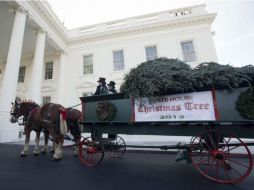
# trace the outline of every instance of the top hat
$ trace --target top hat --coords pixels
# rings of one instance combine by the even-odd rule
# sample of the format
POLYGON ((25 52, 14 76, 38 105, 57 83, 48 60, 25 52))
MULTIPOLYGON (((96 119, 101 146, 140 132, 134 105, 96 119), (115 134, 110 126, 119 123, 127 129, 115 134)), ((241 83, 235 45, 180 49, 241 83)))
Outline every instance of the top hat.
POLYGON ((114 87, 115 86, 115 82, 114 81, 110 81, 110 83, 106 85, 114 87))
POLYGON ((96 82, 105 82, 106 78, 99 77, 99 80, 96 82))

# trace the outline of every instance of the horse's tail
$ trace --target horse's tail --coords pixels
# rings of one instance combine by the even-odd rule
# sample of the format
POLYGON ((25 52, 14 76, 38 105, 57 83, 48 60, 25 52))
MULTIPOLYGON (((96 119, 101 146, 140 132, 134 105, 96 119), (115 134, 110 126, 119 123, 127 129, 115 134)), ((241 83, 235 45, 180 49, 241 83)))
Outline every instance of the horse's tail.
POLYGON ((60 132, 63 136, 64 135, 68 132, 68 129, 66 119, 67 117, 66 110, 62 107, 61 106, 59 112, 60 110, 60 132))

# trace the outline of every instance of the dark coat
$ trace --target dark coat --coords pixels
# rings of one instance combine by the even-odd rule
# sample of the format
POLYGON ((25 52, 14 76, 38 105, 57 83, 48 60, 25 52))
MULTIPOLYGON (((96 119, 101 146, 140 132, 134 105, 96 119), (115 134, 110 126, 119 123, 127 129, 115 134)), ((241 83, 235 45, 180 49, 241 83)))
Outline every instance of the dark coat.
POLYGON ((114 89, 116 88, 113 88, 108 90, 114 94, 118 92, 114 89))
POLYGON ((96 92, 92 95, 97 95, 108 94, 108 88, 104 85, 98 85, 96 89, 96 92))

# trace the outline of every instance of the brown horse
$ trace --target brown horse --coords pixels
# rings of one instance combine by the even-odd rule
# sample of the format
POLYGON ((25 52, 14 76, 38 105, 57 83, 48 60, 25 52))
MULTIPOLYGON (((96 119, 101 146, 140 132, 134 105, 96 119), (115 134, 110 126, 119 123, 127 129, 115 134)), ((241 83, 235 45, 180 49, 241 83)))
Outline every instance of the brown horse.
MULTIPOLYGON (((41 109, 37 103, 24 101, 19 103, 17 102, 14 103, 11 113, 11 122, 17 122, 17 120, 20 116, 24 116, 23 120, 25 127, 25 144, 24 149, 21 153, 22 157, 23 156, 27 155, 28 151, 28 147, 30 138, 30 134, 33 129, 36 133, 36 141, 35 139, 36 144, 34 152, 34 156, 40 153, 39 148, 39 139, 41 131, 44 130, 45 136, 45 144, 42 152, 47 152, 48 146, 48 140, 49 134, 52 136, 54 144, 54 149, 55 155, 54 153, 53 159, 58 160, 62 158, 62 154, 61 147, 64 139, 64 135, 67 131, 66 121, 68 123, 68 127, 76 142, 78 143, 81 137, 79 128, 78 121, 81 115, 79 111, 75 109, 69 109, 65 110, 61 105, 57 104, 45 104, 41 109)), ((74 153, 77 154, 77 147, 74 153)))
POLYGON ((39 153, 39 142, 40 134, 42 130, 42 124, 40 120, 40 117, 39 112, 40 108, 39 105, 34 102, 29 101, 25 101, 19 102, 15 101, 15 103, 12 108, 11 113, 11 117, 10 121, 13 123, 17 122, 19 117, 23 116, 23 120, 25 136, 25 143, 24 148, 21 153, 21 156, 26 156, 28 152, 29 145, 30 139, 30 134, 33 129, 36 133, 36 137, 35 141, 36 143, 34 151, 34 155, 38 155, 39 153))
MULTIPOLYGON (((72 134, 77 145, 80 140, 81 136, 81 133, 79 127, 78 122, 80 118, 81 114, 79 110, 71 108, 64 109, 61 105, 49 103, 50 104, 46 104, 42 107, 40 112, 42 121, 43 123, 43 127, 47 129, 48 130, 50 135, 52 136, 54 144, 54 152, 55 150, 54 158, 57 159, 61 159, 62 157, 62 152, 61 147, 63 143, 64 139, 64 136, 68 131, 62 127, 66 126, 69 129, 71 134, 72 134)), ((74 155, 78 155, 78 146, 75 146, 75 148, 74 155)))

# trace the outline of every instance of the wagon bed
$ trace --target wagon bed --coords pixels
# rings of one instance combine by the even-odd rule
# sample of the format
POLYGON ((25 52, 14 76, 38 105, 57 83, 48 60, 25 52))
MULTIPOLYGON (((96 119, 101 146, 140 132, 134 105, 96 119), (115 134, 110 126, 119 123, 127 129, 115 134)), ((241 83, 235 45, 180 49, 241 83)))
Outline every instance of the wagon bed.
MULTIPOLYGON (((93 164, 89 163, 88 158, 81 157, 85 164, 92 166, 99 164, 104 157, 104 151, 108 149, 112 152, 112 146, 115 151, 123 149, 123 146, 126 146, 123 139, 121 139, 122 144, 118 145, 116 139, 103 139, 101 134, 107 134, 119 139, 118 134, 137 135, 155 135, 178 136, 193 136, 190 144, 182 146, 177 145, 173 146, 161 146, 162 149, 186 149, 185 153, 190 157, 189 159, 197 170, 206 177, 214 181, 222 183, 236 183, 242 180, 248 176, 253 166, 253 162, 251 154, 247 146, 253 145, 254 143, 245 143, 239 138, 245 138, 254 139, 254 120, 247 119, 240 114, 235 105, 241 93, 247 90, 247 88, 241 88, 232 90, 213 90, 212 92, 214 107, 214 119, 203 120, 163 121, 149 121, 135 120, 135 104, 135 100, 128 98, 123 94, 116 94, 85 97, 81 97, 83 116, 81 123, 82 131, 90 133, 92 137, 87 141, 86 139, 80 146, 80 155, 85 151, 88 156, 98 153, 102 158, 93 164), (102 102, 109 102, 115 106, 117 111, 114 118, 109 121, 106 120, 102 121, 98 114, 98 105, 102 102), (247 170, 242 173, 236 171, 234 176, 230 176, 231 166, 235 170, 232 165, 236 163, 240 166, 245 165, 247 170), (212 171, 213 175, 201 168, 201 165, 207 165, 212 168, 214 164, 218 168, 222 168, 221 171, 212 171), (237 161, 232 162, 233 164, 229 165, 230 160, 229 156, 237 157, 237 161), (241 155, 233 151, 241 147, 241 155), (239 162, 243 158, 248 161, 244 164, 239 162), (222 171, 225 176, 220 176, 222 171), (207 161, 202 161, 205 157, 207 161), (197 156, 200 160, 196 160, 197 156), (206 162, 202 164, 199 162, 206 162)), ((158 147, 156 146, 148 146, 151 147, 158 147)))

